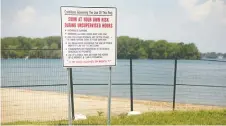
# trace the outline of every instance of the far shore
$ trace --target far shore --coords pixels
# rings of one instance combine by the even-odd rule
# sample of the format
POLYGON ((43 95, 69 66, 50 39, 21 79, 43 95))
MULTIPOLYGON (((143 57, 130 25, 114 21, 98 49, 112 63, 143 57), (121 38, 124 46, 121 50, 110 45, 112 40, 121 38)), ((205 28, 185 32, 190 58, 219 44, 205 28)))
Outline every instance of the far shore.
MULTIPOLYGON (((68 93, 63 93, 47 91, 39 91, 20 89, 5 88, 1 88, 1 114, 2 112, 1 119, 2 123, 18 121, 38 121, 57 120, 68 119, 68 93)), ((103 116, 107 114, 107 97, 98 96, 94 96, 75 94, 74 101, 74 105, 75 113, 80 113, 85 115, 90 116, 98 115, 98 112, 103 112, 103 116)), ((172 102, 149 101, 147 100, 134 100, 134 111, 146 112, 155 111, 172 111, 172 102)), ((113 96, 112 101, 111 109, 112 115, 116 115, 129 112, 130 110, 130 99, 122 98, 114 98, 113 96)), ((226 109, 226 107, 218 106, 201 105, 189 104, 176 103, 176 110, 197 110, 226 109)))

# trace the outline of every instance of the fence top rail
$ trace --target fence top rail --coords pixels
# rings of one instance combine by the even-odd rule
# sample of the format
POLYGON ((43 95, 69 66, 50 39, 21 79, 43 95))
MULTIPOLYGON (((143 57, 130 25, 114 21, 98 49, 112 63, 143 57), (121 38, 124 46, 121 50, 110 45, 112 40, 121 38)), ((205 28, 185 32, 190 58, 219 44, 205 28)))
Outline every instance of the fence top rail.
POLYGON ((62 50, 60 49, 0 49, 3 50, 62 50))
POLYGON ((226 88, 226 86, 214 85, 202 85, 188 84, 177 84, 175 85, 188 86, 193 86, 206 87, 215 87, 226 88))
MULTIPOLYGON (((68 84, 50 84, 46 85, 18 85, 12 86, 14 85, 10 86, 1 86, 1 88, 14 87, 33 87, 48 86, 65 86, 68 84)), ((172 86, 174 85, 166 84, 135 84, 137 83, 133 84, 134 85, 148 85, 163 86, 172 86)), ((109 84, 94 84, 96 83, 91 84, 87 83, 88 84, 72 84, 75 85, 84 85, 89 86, 87 85, 91 86, 89 85, 98 86, 104 85, 106 86, 109 84)), ((130 83, 113 83, 115 84, 111 84, 114 85, 130 85, 130 83)))
MULTIPOLYGON (((1 86, 1 88, 5 88, 16 87, 33 87, 48 86, 65 86, 68 84, 49 84, 47 85, 18 85, 12 86, 14 85, 10 86, 1 86)), ((175 85, 188 86, 192 86, 207 87, 213 87, 222 88, 226 88, 226 86, 222 86, 206 85, 200 85, 184 84, 177 84, 175 85)), ((174 86, 171 84, 141 84, 135 83, 132 85, 144 85, 149 86, 147 85, 158 86, 174 86)), ((105 86, 106 86, 109 84, 72 84, 74 85, 78 85, 89 86, 91 85, 96 86, 102 86, 100 85, 105 86)), ((121 83, 116 83, 111 85, 131 85, 128 83, 123 83, 119 84, 121 83)))

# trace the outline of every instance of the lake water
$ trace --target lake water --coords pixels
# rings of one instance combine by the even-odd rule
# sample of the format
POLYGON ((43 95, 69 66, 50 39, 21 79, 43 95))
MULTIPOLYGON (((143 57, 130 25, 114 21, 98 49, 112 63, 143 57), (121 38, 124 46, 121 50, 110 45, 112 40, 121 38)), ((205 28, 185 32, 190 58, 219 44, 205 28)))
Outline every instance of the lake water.
MULTIPOLYGON (((178 60, 177 77, 177 84, 189 84, 187 85, 177 85, 176 90, 176 102, 183 103, 191 103, 226 106, 226 62, 190 60, 178 60), (217 87, 195 86, 187 86, 189 85, 202 85, 219 86, 217 87)), ((31 85, 67 84, 67 70, 62 67, 62 60, 58 59, 30 59, 26 60, 22 59, 1 59, 1 86, 8 86, 31 85)), ((172 101, 173 97, 173 89, 174 67, 174 60, 133 60, 133 68, 134 98, 137 99, 163 101, 172 101), (154 84, 152 85, 138 85, 140 84, 154 84)), ((73 84, 85 84, 83 85, 74 85, 74 92, 80 94, 108 96, 108 85, 91 85, 94 84, 108 84, 109 74, 109 68, 105 67, 88 67, 84 68, 73 68, 73 84)), ((130 94, 130 85, 129 87, 130 75, 129 60, 117 60, 117 67, 112 67, 112 84, 127 84, 129 85, 112 85, 112 97, 122 97, 129 98, 130 94)), ((67 90, 67 86, 40 86, 38 87, 16 87, 18 88, 49 91, 66 92, 67 90)))

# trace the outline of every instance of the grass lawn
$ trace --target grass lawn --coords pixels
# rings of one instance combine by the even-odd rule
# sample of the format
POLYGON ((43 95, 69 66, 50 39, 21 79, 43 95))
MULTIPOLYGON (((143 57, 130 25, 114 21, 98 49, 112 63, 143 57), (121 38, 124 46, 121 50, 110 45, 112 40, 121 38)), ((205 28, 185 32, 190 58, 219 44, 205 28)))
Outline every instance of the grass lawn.
MULTIPOLYGON (((168 124, 171 125, 175 124, 186 125, 190 125, 194 124, 201 125, 226 125, 226 109, 224 110, 217 110, 203 111, 205 110, 197 111, 182 111, 158 112, 154 112, 144 113, 140 115, 132 116, 126 116, 126 114, 122 114, 118 116, 112 117, 111 124, 116 125, 137 125, 135 124, 144 125, 153 125, 151 124, 158 125, 168 124)), ((106 125, 106 117, 102 116, 94 116, 92 117, 88 117, 88 119, 87 120, 73 121, 73 124, 77 124, 96 125, 106 125)), ((61 121, 56 121, 36 122, 32 122, 26 121, 16 122, 6 123, 4 124, 17 125, 24 125, 28 124, 33 125, 57 125, 61 124, 64 125, 68 124, 68 120, 59 120, 61 121)))

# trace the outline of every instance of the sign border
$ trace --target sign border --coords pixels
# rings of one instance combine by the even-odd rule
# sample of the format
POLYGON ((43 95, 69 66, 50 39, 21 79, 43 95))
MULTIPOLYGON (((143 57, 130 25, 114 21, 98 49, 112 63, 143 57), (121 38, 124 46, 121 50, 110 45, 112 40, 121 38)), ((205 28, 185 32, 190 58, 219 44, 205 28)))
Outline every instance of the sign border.
POLYGON ((66 68, 82 67, 109 67, 116 66, 117 64, 117 8, 115 7, 89 7, 73 6, 60 6, 60 10, 61 26, 61 57, 63 61, 63 67, 66 68), (62 25, 62 9, 63 7, 67 7, 78 8, 114 8, 116 10, 115 19, 115 64, 113 65, 100 65, 84 66, 65 66, 64 62, 63 49, 63 40, 62 36, 63 38, 62 25))

